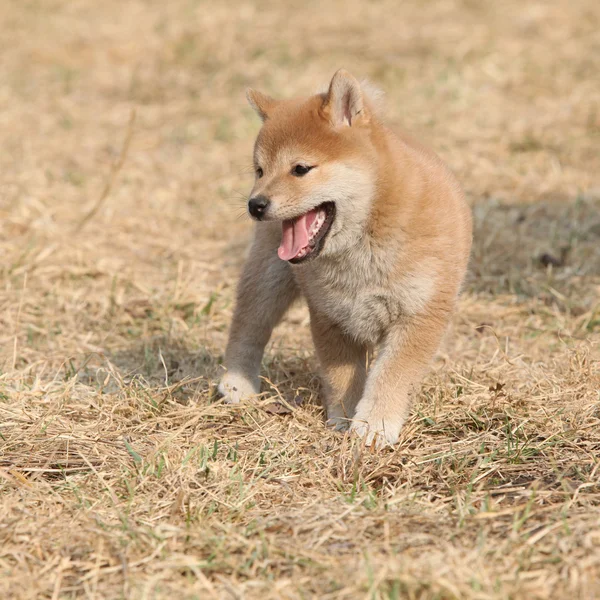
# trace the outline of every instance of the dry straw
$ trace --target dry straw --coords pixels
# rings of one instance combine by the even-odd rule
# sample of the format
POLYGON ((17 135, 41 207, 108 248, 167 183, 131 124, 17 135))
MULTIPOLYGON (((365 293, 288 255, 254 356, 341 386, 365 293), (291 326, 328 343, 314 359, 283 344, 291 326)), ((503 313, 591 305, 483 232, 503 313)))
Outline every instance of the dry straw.
POLYGON ((600 597, 600 182, 599 12, 593 0, 526 3, 339 1, 292 6, 287 3, 69 2, 4 2, 0 19, 0 598, 282 598, 539 599, 600 597), (246 406, 224 407, 214 396, 238 274, 251 230, 243 210, 252 142, 258 126, 242 95, 248 85, 285 97, 313 90, 341 65, 385 88, 388 119, 407 126, 435 147, 460 177, 475 212, 476 236, 470 274, 453 327, 425 383, 397 448, 376 454, 324 427, 305 307, 296 306, 276 332, 264 358, 264 397, 246 406))

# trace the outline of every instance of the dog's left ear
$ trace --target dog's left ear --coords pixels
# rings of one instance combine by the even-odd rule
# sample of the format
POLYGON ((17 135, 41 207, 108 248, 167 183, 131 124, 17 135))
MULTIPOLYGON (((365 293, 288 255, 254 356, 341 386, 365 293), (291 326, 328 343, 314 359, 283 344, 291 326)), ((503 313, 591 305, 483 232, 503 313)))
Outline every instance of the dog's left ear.
POLYGON ((267 95, 252 89, 248 89, 246 92, 246 96, 249 104, 259 116, 263 122, 267 119, 269 114, 273 109, 277 103, 277 101, 267 95))
POLYGON ((321 111, 334 127, 355 126, 367 123, 369 119, 368 109, 364 102, 363 94, 360 83, 347 70, 341 69, 334 74, 323 102, 321 111))

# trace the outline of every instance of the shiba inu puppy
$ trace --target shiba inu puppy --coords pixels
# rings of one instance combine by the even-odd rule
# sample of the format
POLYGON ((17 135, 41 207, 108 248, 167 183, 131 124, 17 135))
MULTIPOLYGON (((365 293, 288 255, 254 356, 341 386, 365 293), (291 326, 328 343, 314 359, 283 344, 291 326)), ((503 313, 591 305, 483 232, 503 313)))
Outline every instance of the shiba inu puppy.
POLYGON ((250 89, 248 100, 263 121, 254 149, 255 182, 248 204, 248 213, 257 221, 254 241, 239 283, 237 302, 225 358, 226 371, 218 387, 227 402, 236 403, 259 392, 259 372, 263 351, 275 326, 295 299, 304 295, 309 307, 312 335, 322 373, 328 423, 341 430, 347 427, 378 447, 396 442, 422 377, 439 344, 451 316, 467 266, 472 238, 471 214, 457 181, 438 157, 406 136, 397 136, 384 125, 368 89, 343 69, 334 74, 327 92, 302 99, 276 100, 250 89))

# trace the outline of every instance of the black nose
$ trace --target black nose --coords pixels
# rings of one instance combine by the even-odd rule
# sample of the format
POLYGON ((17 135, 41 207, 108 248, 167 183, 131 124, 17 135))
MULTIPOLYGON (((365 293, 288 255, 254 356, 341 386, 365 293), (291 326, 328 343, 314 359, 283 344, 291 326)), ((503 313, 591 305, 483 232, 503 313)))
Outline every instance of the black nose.
POLYGON ((269 200, 264 196, 260 195, 250 199, 248 203, 248 210, 251 216, 259 220, 263 218, 269 204, 269 200))

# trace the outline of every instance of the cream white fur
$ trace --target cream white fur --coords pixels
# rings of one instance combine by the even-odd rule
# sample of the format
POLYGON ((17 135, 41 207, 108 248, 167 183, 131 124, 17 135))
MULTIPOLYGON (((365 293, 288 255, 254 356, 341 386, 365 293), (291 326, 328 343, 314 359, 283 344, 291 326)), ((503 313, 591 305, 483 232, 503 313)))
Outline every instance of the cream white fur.
POLYGON ((235 404, 259 394, 260 388, 258 377, 252 379, 248 378, 245 374, 229 370, 222 378, 218 387, 218 391, 226 403, 235 404))

